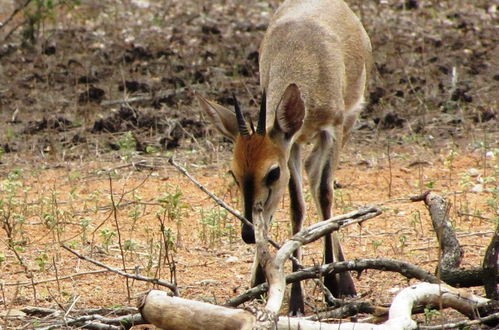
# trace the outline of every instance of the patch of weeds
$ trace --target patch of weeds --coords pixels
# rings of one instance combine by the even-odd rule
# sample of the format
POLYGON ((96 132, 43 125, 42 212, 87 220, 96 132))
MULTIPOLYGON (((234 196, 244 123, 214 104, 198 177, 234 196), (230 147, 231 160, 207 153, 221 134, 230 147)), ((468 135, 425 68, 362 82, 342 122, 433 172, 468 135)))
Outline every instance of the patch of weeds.
POLYGON ((5 137, 7 142, 11 142, 16 141, 17 137, 14 129, 10 127, 9 126, 6 130, 6 132, 5 137))
POLYGON ((431 324, 432 321, 435 317, 440 315, 440 313, 438 310, 430 308, 431 307, 425 307, 424 310, 425 324, 427 325, 431 324))
POLYGON ((451 149, 446 157, 444 161, 444 165, 448 168, 449 172, 449 178, 448 176, 449 185, 453 185, 452 184, 454 169, 454 162, 459 155, 460 154, 456 151, 452 149, 451 149))
POLYGON ((165 190, 169 190, 172 192, 166 192, 156 200, 161 203, 161 208, 159 212, 158 217, 161 214, 165 215, 167 220, 172 223, 175 223, 177 228, 177 244, 181 246, 181 230, 183 221, 183 217, 187 215, 188 204, 183 201, 183 194, 179 188, 171 185, 167 185, 165 190))
POLYGON ((344 214, 353 210, 353 205, 351 195, 347 193, 340 189, 336 189, 334 192, 334 203, 335 207, 343 209, 342 210, 344 214))
MULTIPOLYGON (((77 249, 78 247, 78 243, 75 241, 70 241, 68 242, 67 243, 68 247, 70 247, 72 249, 77 249)), ((84 243, 85 245, 85 242, 84 243)))
POLYGON ((13 252, 18 262, 23 268, 27 276, 31 276, 29 268, 25 263, 21 253, 25 252, 25 247, 29 241, 29 237, 24 229, 25 220, 28 211, 27 206, 27 194, 30 188, 25 186, 21 180, 24 176, 24 172, 20 169, 16 169, 8 174, 7 179, 0 182, 0 223, 2 228, 6 235, 6 240, 8 249, 13 252))
POLYGON ((494 217, 493 220, 497 223, 499 220, 499 187, 494 187, 496 188, 491 189, 491 197, 486 200, 486 203, 488 207, 492 213, 494 217))
POLYGON ((403 254, 404 252, 404 250, 407 246, 408 237, 406 235, 403 235, 399 236, 399 243, 400 253, 403 254))
POLYGON ((127 240, 125 240, 124 243, 123 247, 125 251, 129 251, 132 252, 136 250, 139 244, 130 239, 127 240))
POLYGON ((103 246, 107 253, 109 251, 109 247, 113 242, 113 237, 117 236, 117 233, 114 231, 107 229, 102 229, 100 232, 100 236, 102 237, 103 241, 103 246))
POLYGON ((207 212, 201 209, 201 224, 202 228, 200 234, 200 238, 206 245, 206 243, 212 246, 217 243, 221 243, 222 238, 228 237, 230 242, 232 242, 235 236, 235 229, 233 224, 228 222, 228 212, 223 209, 215 209, 207 212))
POLYGON ((160 151, 159 150, 157 147, 153 146, 146 146, 145 151, 148 154, 156 154, 160 151))
POLYGON ((371 244, 373 247, 375 253, 377 253, 378 248, 382 245, 383 241, 381 240, 373 240, 371 243, 371 244))
POLYGON ((137 155, 136 146, 137 148, 137 142, 132 132, 128 131, 119 139, 117 143, 120 148, 121 159, 126 162, 128 162, 133 156, 137 155))
POLYGON ((69 179, 70 181, 77 180, 81 179, 82 177, 82 173, 78 171, 74 171, 69 174, 69 179))
POLYGON ((67 11, 72 9, 76 6, 80 4, 80 0, 33 0, 24 10, 24 16, 25 20, 22 33, 24 41, 33 44, 38 40, 40 35, 43 31, 48 20, 52 23, 57 23, 57 19, 58 9, 66 10, 67 11))
POLYGON ((38 266, 40 271, 43 272, 46 270, 46 266, 49 260, 48 255, 46 252, 42 252, 39 256, 35 258, 35 260, 38 266))
POLYGON ((472 176, 468 173, 464 173, 462 174, 461 174, 459 182, 460 187, 465 191, 468 191, 474 184, 472 176))
POLYGON ((423 226, 422 222, 421 215, 420 211, 415 211, 413 212, 412 213, 412 219, 411 217, 410 223, 416 233, 419 233, 422 237, 423 235, 423 226))
POLYGON ((436 184, 436 182, 432 180, 432 181, 425 183, 424 186, 429 189, 434 189, 436 184))
POLYGON ((132 220, 132 231, 135 226, 136 221, 139 219, 142 214, 142 213, 139 206, 136 205, 129 211, 128 215, 132 220))
POLYGON ((79 224, 81 228, 81 236, 82 244, 84 244, 86 243, 88 239, 87 235, 89 228, 90 225, 92 221, 90 218, 86 217, 82 219, 81 219, 79 224))

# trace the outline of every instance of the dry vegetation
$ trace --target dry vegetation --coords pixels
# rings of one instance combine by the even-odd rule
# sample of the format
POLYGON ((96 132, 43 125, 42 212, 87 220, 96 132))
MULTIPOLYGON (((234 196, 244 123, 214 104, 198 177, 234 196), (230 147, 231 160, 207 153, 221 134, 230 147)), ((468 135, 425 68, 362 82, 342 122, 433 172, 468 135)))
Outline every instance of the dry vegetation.
MULTIPOLYGON (((25 15, 22 11, 0 29, 0 328, 37 328, 71 321, 71 317, 91 313, 88 309, 100 307, 106 316, 130 312, 138 295, 153 287, 151 283, 127 279, 82 260, 60 247, 61 243, 108 266, 177 283, 181 296, 220 304, 247 289, 254 248, 241 243, 239 222, 214 203, 167 162, 172 155, 212 191, 236 208, 239 204, 237 191, 227 171, 230 145, 212 134, 191 95, 196 90, 228 106, 235 92, 247 110, 253 108, 258 97, 257 49, 268 20, 279 2, 227 0, 213 1, 83 1, 75 7, 62 6, 52 10, 35 29, 34 42, 27 38, 25 15), (51 308, 56 314, 29 314, 26 306, 51 308)), ((499 39, 497 6, 489 1, 398 1, 350 1, 372 38, 376 67, 371 79, 366 109, 343 155, 337 177, 342 187, 335 192, 336 215, 364 205, 380 205, 385 213, 359 227, 348 227, 340 233, 349 259, 384 257, 407 261, 433 273, 439 258, 438 246, 425 205, 407 201, 407 197, 431 189, 450 200, 452 224, 465 251, 463 268, 479 267, 499 219, 498 161, 499 39)), ((368 270, 355 279, 362 299, 380 305, 389 304, 398 288, 407 287, 408 281, 400 275, 368 270)), ((286 199, 274 222, 273 237, 281 243, 290 234, 286 199)), ((307 309, 311 315, 324 307, 321 293, 313 281, 306 281, 307 309)), ((443 310, 438 316, 430 311, 419 318, 422 323, 443 324, 460 317, 443 310)), ((319 241, 305 248, 303 265, 321 263, 321 247, 319 241)), ((0 22, 5 22, 19 1, 0 7, 0 22)), ((316 220, 309 193, 307 225, 316 220)), ((480 287, 469 290, 483 296, 480 287)))

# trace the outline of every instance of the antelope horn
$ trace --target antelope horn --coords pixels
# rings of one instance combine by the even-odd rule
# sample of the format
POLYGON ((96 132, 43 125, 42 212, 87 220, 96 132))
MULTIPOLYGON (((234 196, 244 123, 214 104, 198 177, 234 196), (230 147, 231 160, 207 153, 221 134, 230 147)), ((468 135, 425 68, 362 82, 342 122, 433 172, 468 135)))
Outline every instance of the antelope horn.
POLYGON ((237 98, 233 95, 235 111, 239 130, 239 133, 243 136, 250 136, 246 123, 238 103, 237 98))
POLYGON ((266 134, 266 94, 264 90, 262 94, 262 99, 260 109, 258 121, 257 130, 257 134, 262 135, 262 136, 266 134))

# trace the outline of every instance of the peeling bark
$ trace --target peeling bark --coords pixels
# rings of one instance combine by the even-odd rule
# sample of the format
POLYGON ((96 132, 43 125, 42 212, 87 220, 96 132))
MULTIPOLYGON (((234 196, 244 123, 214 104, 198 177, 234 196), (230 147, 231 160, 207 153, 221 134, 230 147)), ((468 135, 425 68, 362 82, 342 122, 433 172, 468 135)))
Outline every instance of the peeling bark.
MULTIPOLYGON (((456 287, 468 287, 485 285, 489 295, 497 294, 497 273, 498 243, 497 238, 493 238, 485 256, 483 268, 463 269, 459 268, 463 255, 463 251, 460 245, 449 218, 450 204, 441 196, 428 191, 420 195, 412 197, 410 201, 424 201, 428 208, 439 245, 441 253, 440 261, 436 271, 437 276, 443 281, 449 285, 456 287), (485 264, 488 265, 486 269, 485 264)), ((495 236, 497 236, 497 229, 495 236)))
POLYGON ((498 279, 498 271, 499 249, 499 223, 498 221, 495 232, 487 249, 485 255, 483 263, 483 276, 484 286, 486 293, 487 298, 497 300, 499 300, 498 279))

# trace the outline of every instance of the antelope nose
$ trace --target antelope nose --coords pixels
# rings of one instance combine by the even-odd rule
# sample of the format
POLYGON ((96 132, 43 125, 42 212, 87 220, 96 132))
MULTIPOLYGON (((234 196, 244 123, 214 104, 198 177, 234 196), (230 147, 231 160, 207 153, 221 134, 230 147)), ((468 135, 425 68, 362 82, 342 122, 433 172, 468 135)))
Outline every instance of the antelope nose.
POLYGON ((255 238, 254 231, 252 227, 246 224, 243 224, 241 234, 243 241, 247 244, 254 244, 255 242, 255 238))

